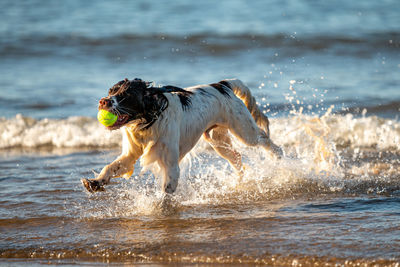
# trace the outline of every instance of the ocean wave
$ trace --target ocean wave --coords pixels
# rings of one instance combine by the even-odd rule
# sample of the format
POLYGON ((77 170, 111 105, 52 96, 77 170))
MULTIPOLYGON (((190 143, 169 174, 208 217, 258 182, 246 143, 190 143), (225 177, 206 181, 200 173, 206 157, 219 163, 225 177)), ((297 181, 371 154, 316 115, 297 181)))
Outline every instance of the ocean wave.
POLYGON ((285 118, 272 119, 271 124, 273 128, 272 133, 274 139, 277 139, 286 146, 291 146, 295 147, 301 143, 306 143, 309 139, 311 143, 316 141, 351 149, 360 148, 370 148, 382 150, 400 151, 400 123, 395 120, 372 116, 357 117, 352 114, 344 115, 325 115, 320 117, 314 116, 300 115, 292 116, 285 118))
POLYGON ((356 114, 361 114, 365 111, 369 113, 370 114, 398 114, 400 111, 400 101, 389 101, 391 102, 375 105, 367 105, 364 103, 359 103, 355 106, 353 107, 349 107, 341 111, 336 112, 339 114, 349 114, 347 113, 356 114))
POLYGON ((85 117, 71 117, 64 119, 43 119, 39 120, 17 114, 15 117, 10 119, 0 118, 0 149, 15 148, 25 147, 30 148, 53 147, 60 148, 114 147, 119 145, 121 140, 119 131, 108 131, 98 123, 96 119, 85 117))
POLYGON ((6 57, 15 56, 36 56, 56 54, 62 55, 75 48, 86 53, 97 53, 106 54, 114 49, 122 53, 129 53, 133 51, 147 55, 150 51, 154 54, 165 54, 166 50, 184 55, 193 54, 220 56, 228 55, 233 52, 251 49, 284 49, 300 51, 324 51, 328 49, 345 47, 347 48, 358 47, 354 49, 340 50, 344 53, 355 53, 359 55, 369 51, 398 50, 400 46, 400 32, 379 32, 359 36, 345 35, 305 35, 301 36, 285 34, 264 35, 260 34, 214 34, 202 33, 187 35, 151 34, 137 34, 125 33, 113 36, 96 37, 72 34, 56 35, 42 35, 38 34, 6 38, 0 41, 0 56, 6 57), (66 48, 65 52, 59 48, 66 48))
MULTIPOLYGON (((322 142, 336 146, 353 149, 360 148, 371 148, 382 150, 400 151, 400 122, 390 119, 386 119, 374 116, 356 117, 351 114, 341 115, 325 115, 321 117, 297 114, 299 115, 270 119, 272 136, 276 143, 286 147, 290 150, 304 148, 308 150, 315 145, 315 142, 322 142)), ((19 115, 12 118, 0 118, 0 149, 16 148, 20 147, 37 148, 48 146, 60 148, 78 148, 99 147, 110 148, 119 146, 121 142, 121 136, 119 131, 109 131, 99 124, 95 118, 85 117, 71 117, 64 119, 36 119, 19 115)))

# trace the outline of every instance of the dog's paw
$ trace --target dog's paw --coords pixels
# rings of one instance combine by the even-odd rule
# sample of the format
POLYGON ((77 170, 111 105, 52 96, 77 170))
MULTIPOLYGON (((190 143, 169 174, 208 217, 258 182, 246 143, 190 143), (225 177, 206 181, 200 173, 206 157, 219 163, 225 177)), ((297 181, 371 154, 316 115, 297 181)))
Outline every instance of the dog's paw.
POLYGON ((87 190, 88 192, 93 193, 99 191, 103 191, 105 190, 103 186, 99 181, 95 180, 91 180, 84 178, 85 179, 81 179, 81 181, 83 185, 87 190))

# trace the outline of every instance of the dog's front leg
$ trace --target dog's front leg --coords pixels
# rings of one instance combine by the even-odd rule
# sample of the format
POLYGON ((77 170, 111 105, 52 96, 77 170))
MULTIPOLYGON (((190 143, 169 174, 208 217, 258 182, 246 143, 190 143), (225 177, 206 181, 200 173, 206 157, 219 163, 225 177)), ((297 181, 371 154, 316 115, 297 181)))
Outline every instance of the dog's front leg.
POLYGON ((169 193, 170 194, 174 193, 177 187, 180 173, 180 169, 178 163, 174 164, 174 165, 166 167, 164 170, 163 178, 162 183, 162 188, 165 193, 169 193))
POLYGON ((82 179, 82 182, 85 188, 90 192, 100 191, 104 190, 103 186, 109 183, 111 178, 123 177, 127 178, 131 176, 133 172, 135 163, 143 153, 142 148, 135 143, 131 135, 127 129, 122 130, 123 140, 122 153, 119 157, 110 164, 104 167, 99 175, 94 179, 82 179))
POLYGON ((122 155, 118 157, 118 158, 108 165, 103 168, 99 175, 95 180, 96 180, 103 184, 108 184, 111 178, 115 178, 120 177, 125 174, 128 173, 133 173, 134 166, 135 162, 135 160, 131 155, 127 154, 128 155, 122 155))
POLYGON ((162 144, 161 147, 162 152, 161 157, 158 162, 161 168, 162 168, 163 174, 161 186, 163 191, 170 194, 174 193, 177 187, 180 174, 179 161, 179 150, 177 146, 175 147, 170 145, 166 145, 162 144))
POLYGON ((82 183, 89 192, 102 191, 104 190, 103 186, 109 183, 110 179, 120 177, 128 173, 132 173, 134 169, 134 165, 137 158, 133 157, 132 154, 121 154, 118 158, 108 165, 104 167, 99 175, 94 179, 82 179, 82 183))

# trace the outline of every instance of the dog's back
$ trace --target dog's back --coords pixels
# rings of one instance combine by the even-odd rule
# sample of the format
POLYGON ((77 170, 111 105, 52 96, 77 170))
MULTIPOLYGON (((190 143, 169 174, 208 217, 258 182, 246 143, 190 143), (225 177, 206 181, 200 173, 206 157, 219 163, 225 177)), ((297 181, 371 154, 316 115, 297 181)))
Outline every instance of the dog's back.
POLYGON ((214 91, 214 93, 218 91, 218 92, 221 97, 230 98, 231 94, 232 93, 242 101, 245 105, 258 126, 265 132, 269 138, 269 122, 268 117, 264 115, 257 105, 256 100, 252 94, 250 90, 241 80, 237 79, 226 79, 217 83, 213 83, 208 85, 200 85, 192 87, 186 88, 187 91, 192 92, 197 92, 201 94, 209 94, 214 91))

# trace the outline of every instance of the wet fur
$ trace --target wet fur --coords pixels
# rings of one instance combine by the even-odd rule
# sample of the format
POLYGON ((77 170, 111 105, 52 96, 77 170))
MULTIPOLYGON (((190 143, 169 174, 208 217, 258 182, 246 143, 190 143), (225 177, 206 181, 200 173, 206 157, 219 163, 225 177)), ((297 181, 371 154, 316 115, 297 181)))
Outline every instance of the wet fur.
POLYGON ((104 185, 108 184, 111 178, 121 177, 130 177, 133 172, 135 163, 140 157, 142 166, 157 163, 163 174, 161 186, 163 191, 167 193, 173 193, 177 188, 180 170, 179 163, 182 159, 195 145, 202 135, 218 154, 230 162, 241 177, 243 173, 241 155, 232 146, 229 132, 249 146, 254 146, 258 145, 273 153, 279 158, 282 154, 282 150, 272 142, 269 136, 269 120, 257 107, 256 102, 249 89, 239 79, 231 79, 208 85, 200 85, 184 89, 172 86, 166 86, 161 88, 153 87, 149 84, 138 79, 130 81, 125 79, 110 89, 109 96, 100 100, 99 108, 107 109, 115 113, 126 113, 121 115, 129 117, 121 129, 123 137, 122 153, 115 161, 104 167, 98 177, 92 180, 86 179, 82 180, 85 187, 92 192, 102 190, 104 185))

